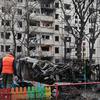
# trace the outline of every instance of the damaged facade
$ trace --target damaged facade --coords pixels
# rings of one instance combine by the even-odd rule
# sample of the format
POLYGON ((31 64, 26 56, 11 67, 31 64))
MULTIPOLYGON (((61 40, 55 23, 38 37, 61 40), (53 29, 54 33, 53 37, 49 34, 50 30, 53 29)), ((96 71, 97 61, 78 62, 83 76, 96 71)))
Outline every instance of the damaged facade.
MULTIPOLYGON (((76 59, 75 41, 72 35, 71 35, 67 32, 69 29, 69 28, 65 23, 63 19, 63 14, 61 8, 61 6, 59 0, 28 0, 28 4, 29 16, 29 42, 30 56, 41 59, 51 61, 55 63, 64 63, 64 59, 70 60, 71 59, 76 59), (66 55, 66 56, 63 55, 67 54, 66 55)), ((11 17, 12 13, 10 12, 8 8, 11 7, 11 4, 15 6, 13 7, 11 8, 14 9, 15 9, 15 14, 14 18, 15 18, 14 22, 15 22, 14 26, 16 42, 17 43, 16 48, 17 56, 26 56, 26 40, 27 36, 25 35, 26 27, 26 21, 25 17, 27 12, 26 11, 26 2, 27 0, 4 0, 0 1, 0 14, 2 18, 0 20, 0 55, 1 57, 5 55, 8 52, 13 49, 13 43, 12 34, 10 26, 12 23, 11 17), (5 22, 6 24, 3 23, 5 22)), ((67 14, 68 12, 67 18, 71 20, 71 23, 74 23, 78 28, 77 24, 78 26, 79 21, 76 15, 73 16, 73 12, 72 10, 73 6, 71 2, 71 0, 63 0, 64 4, 64 8, 66 11, 67 14)), ((98 62, 99 62, 99 58, 98 54, 99 50, 99 38, 98 40, 95 47, 97 48, 97 52, 94 57, 97 61, 98 62)), ((85 54, 87 58, 88 56, 88 52, 89 54, 87 42, 86 45, 86 49, 87 47, 85 54)), ((88 27, 86 28, 88 28, 86 31, 90 28, 88 27)))
MULTIPOLYGON (((30 13, 29 24, 29 39, 30 43, 29 44, 30 52, 30 56, 32 56, 40 59, 47 60, 57 63, 63 63, 64 57, 64 40, 63 40, 65 36, 64 37, 64 33, 66 33, 63 28, 65 24, 61 23, 61 19, 62 20, 60 16, 62 16, 60 12, 61 12, 60 5, 58 1, 56 0, 29 0, 28 3, 30 13)), ((0 43, 1 47, 0 53, 2 57, 4 55, 8 52, 13 49, 12 34, 10 30, 8 31, 9 28, 12 23, 10 15, 12 13, 5 12, 4 9, 7 5, 11 4, 11 2, 15 3, 14 10, 16 7, 15 16, 14 18, 17 19, 14 26, 15 27, 14 31, 15 29, 16 36, 15 34, 17 44, 16 51, 18 56, 22 55, 25 56, 26 52, 26 48, 23 42, 24 41, 25 43, 25 34, 26 22, 24 16, 25 18, 26 9, 25 11, 26 0, 15 0, 14 2, 11 0, 10 1, 6 0, 2 0, 2 2, 0 2, 0 14, 5 15, 5 18, 7 21, 6 25, 3 24, 3 20, 1 20, 1 29, 0 31, 1 39, 0 43), (9 35, 5 36, 9 33, 9 35)), ((68 57, 70 57, 71 50, 70 52, 69 49, 71 48, 69 48, 71 40, 70 38, 70 40, 67 45, 68 51, 68 57)), ((71 38, 69 35, 68 37, 71 38)))

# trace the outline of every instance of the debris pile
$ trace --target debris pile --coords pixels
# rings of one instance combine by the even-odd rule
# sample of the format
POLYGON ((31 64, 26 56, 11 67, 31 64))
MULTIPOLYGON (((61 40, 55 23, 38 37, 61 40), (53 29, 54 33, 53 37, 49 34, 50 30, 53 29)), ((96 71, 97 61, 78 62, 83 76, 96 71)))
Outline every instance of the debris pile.
POLYGON ((73 68, 71 63, 70 65, 69 63, 65 65, 57 65, 48 61, 44 60, 40 60, 28 57, 24 57, 26 58, 22 58, 17 61, 17 73, 18 77, 22 80, 25 79, 23 80, 33 81, 33 80, 47 84, 53 84, 53 83, 58 81, 59 82, 65 81, 68 82, 73 82, 75 78, 76 81, 75 73, 77 77, 79 75, 79 71, 77 69, 76 70, 74 66, 73 68))

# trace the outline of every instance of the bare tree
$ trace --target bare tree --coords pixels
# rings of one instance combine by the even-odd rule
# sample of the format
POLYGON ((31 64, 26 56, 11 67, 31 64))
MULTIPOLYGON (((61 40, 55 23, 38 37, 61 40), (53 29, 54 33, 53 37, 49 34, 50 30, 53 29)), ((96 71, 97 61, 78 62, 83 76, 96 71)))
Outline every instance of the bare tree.
MULTIPOLYGON (((33 3, 28 3, 31 1, 27 0, 25 2, 25 8, 26 12, 24 16, 25 16, 26 26, 25 30, 26 38, 26 42, 27 54, 25 55, 30 56, 30 45, 29 47, 30 39, 30 33, 31 35, 30 26, 30 22, 32 18, 30 15, 31 15, 31 11, 34 11, 35 7, 39 4, 37 2, 39 1, 37 1, 33 3)), ((34 16, 33 15, 33 17, 34 17, 34 16)), ((32 31, 33 31, 33 30, 32 29, 32 31)))
POLYGON ((72 4, 73 2, 73 7, 75 7, 71 10, 74 12, 74 15, 78 16, 80 23, 79 27, 81 28, 77 29, 75 24, 71 24, 70 21, 67 16, 66 9, 65 11, 63 4, 64 6, 64 2, 62 0, 58 0, 60 1, 62 11, 64 15, 64 20, 66 24, 69 28, 68 33, 73 35, 73 36, 75 39, 76 48, 78 48, 76 50, 77 54, 76 52, 77 56, 77 59, 79 63, 82 58, 82 53, 81 55, 82 51, 82 42, 86 34, 84 31, 85 31, 85 28, 88 21, 90 17, 94 12, 93 10, 90 14, 89 10, 91 6, 94 1, 95 0, 89 0, 91 1, 87 0, 71 0, 72 4))
POLYGON ((90 20, 91 28, 90 29, 90 33, 87 34, 86 37, 88 41, 89 45, 89 60, 91 65, 93 59, 93 55, 95 52, 94 46, 96 41, 98 38, 100 34, 99 30, 100 28, 98 24, 99 15, 98 14, 100 3, 100 1, 98 0, 96 0, 94 6, 92 3, 91 7, 91 11, 95 10, 93 11, 95 11, 93 15, 91 16, 89 20, 90 20))
MULTIPOLYGON (((15 1, 11 0, 11 2, 8 2, 4 0, 3 4, 4 2, 3 8, 3 12, 0 16, 1 20, 3 21, 4 29, 3 28, 4 32, 4 36, 5 36, 5 33, 9 31, 12 33, 13 41, 13 52, 15 57, 16 55, 16 34, 14 26, 15 27, 16 18, 15 17, 16 11, 16 7, 17 3, 15 1), (7 25, 8 24, 10 25, 7 25), (9 26, 9 27, 8 28, 8 26, 9 26)), ((4 38, 5 38, 6 37, 4 37, 4 38)))
POLYGON ((12 35, 13 39, 13 47, 12 49, 14 50, 12 50, 15 56, 16 56, 16 53, 17 41, 19 41, 21 45, 22 46, 26 47, 27 51, 27 56, 29 56, 29 43, 30 41, 29 36, 31 32, 29 29, 30 29, 30 21, 31 17, 30 16, 32 11, 33 11, 37 4, 37 2, 32 3, 28 3, 31 1, 26 0, 25 3, 25 5, 19 7, 25 11, 25 12, 20 15, 21 16, 17 15, 18 11, 18 6, 19 8, 18 2, 15 0, 8 1, 4 0, 4 13, 0 15, 1 20, 3 20, 4 26, 4 33, 7 33, 5 32, 10 31, 12 35), (21 40, 16 40, 17 32, 19 32, 18 29, 16 31, 16 25, 18 25, 18 21, 23 21, 26 26, 25 27, 25 31, 23 27, 23 30, 19 33, 24 33, 23 39, 21 40), (8 28, 6 25, 7 22, 5 21, 9 19, 10 23, 10 25, 8 28))

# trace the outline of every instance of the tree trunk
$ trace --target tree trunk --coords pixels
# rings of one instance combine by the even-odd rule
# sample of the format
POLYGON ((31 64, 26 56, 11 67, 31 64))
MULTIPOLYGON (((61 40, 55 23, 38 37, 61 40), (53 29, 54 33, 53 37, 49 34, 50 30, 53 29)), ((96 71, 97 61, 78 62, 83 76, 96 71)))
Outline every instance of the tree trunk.
POLYGON ((89 43, 89 60, 91 66, 93 58, 94 50, 94 42, 90 43, 92 44, 89 43), (90 47, 90 45, 91 45, 91 46, 90 47))
POLYGON ((78 63, 81 64, 82 58, 81 59, 82 55, 82 52, 81 54, 82 48, 81 49, 82 43, 82 39, 78 39, 76 44, 77 48, 76 47, 77 51, 76 50, 77 53, 76 54, 78 63))
POLYGON ((27 56, 30 56, 29 49, 29 22, 30 20, 29 16, 30 18, 30 13, 28 9, 29 9, 28 4, 28 0, 26 0, 26 11, 27 9, 26 16, 26 21, 27 25, 26 28, 27 40, 26 38, 27 46, 27 56))
POLYGON ((15 58, 16 56, 16 40, 15 36, 14 27, 12 27, 13 40, 13 52, 15 58))

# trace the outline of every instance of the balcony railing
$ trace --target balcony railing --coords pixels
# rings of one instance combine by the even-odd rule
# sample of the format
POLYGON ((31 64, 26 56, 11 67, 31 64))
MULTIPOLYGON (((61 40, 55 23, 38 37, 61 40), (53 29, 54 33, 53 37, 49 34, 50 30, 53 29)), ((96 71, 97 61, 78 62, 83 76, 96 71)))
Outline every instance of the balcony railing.
POLYGON ((53 57, 54 56, 52 51, 37 51, 39 52, 32 54, 35 56, 48 57, 53 57))
POLYGON ((33 16, 35 15, 31 14, 31 18, 34 20, 38 20, 39 21, 40 20, 45 21, 49 21, 53 22, 54 20, 54 18, 51 13, 51 15, 46 15, 48 14, 44 13, 41 15, 33 16))
POLYGON ((31 31, 39 33, 41 32, 42 33, 54 33, 54 27, 41 27, 35 26, 31 26, 30 29, 31 31))

